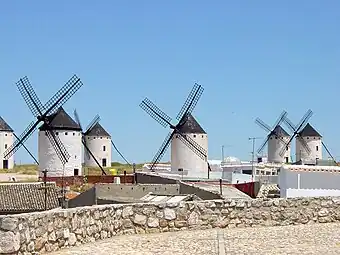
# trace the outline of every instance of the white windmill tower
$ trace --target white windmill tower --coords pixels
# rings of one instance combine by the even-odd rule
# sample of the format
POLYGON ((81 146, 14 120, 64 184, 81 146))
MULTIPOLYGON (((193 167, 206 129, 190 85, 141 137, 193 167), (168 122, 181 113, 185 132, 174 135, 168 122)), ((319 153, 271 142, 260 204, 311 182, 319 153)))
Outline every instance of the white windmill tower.
POLYGON ((308 122, 307 125, 297 134, 296 139, 296 161, 312 161, 321 160, 322 158, 322 137, 308 122))
POLYGON ((284 130, 280 124, 283 122, 287 115, 287 111, 283 111, 273 126, 271 127, 258 118, 257 118, 255 122, 266 131, 269 132, 265 140, 258 150, 258 153, 261 153, 267 143, 268 143, 268 162, 277 163, 286 163, 290 162, 290 146, 288 143, 290 137, 288 133, 284 130))
POLYGON ((12 128, 8 125, 2 117, 0 117, 0 169, 12 169, 14 166, 14 155, 13 155, 7 159, 4 158, 4 153, 14 142, 14 132, 12 128))
POLYGON ((289 163, 290 161, 291 150, 290 145, 286 145, 290 137, 288 133, 284 130, 282 126, 279 125, 275 127, 274 131, 270 136, 268 142, 268 162, 281 163, 289 163), (282 155, 281 152, 284 147, 286 147, 285 151, 282 155))
MULTIPOLYGON (((85 137, 88 148, 93 154, 102 167, 111 167, 111 136, 98 122, 85 132, 85 137)), ((85 156, 84 160, 85 166, 94 167, 98 165, 88 152, 89 151, 85 150, 85 156)))
MULTIPOLYGON (((180 140, 180 134, 176 134, 172 139, 171 144, 171 171, 178 171, 179 169, 183 171, 188 171, 188 176, 199 176, 203 172, 205 177, 208 169, 207 162, 200 157, 196 154, 191 151, 193 150, 180 140)), ((191 114, 189 114, 187 120, 184 125, 179 128, 179 132, 183 134, 187 137, 189 137, 203 149, 205 150, 206 157, 208 154, 208 135, 191 114)))
POLYGON ((51 120, 49 125, 43 124, 39 129, 38 141, 39 171, 41 175, 43 170, 48 170, 48 176, 55 177, 82 175, 82 135, 80 126, 68 115, 62 107, 61 107, 53 114, 46 117, 51 120), (48 130, 53 132, 58 138, 64 146, 70 157, 67 163, 63 165, 58 154, 55 149, 55 145, 51 143, 46 131, 48 130))
POLYGON ((200 177, 209 177, 209 171, 211 171, 208 161, 208 156, 207 152, 208 142, 207 134, 198 123, 191 114, 199 99, 204 89, 201 85, 195 84, 183 106, 176 118, 179 122, 175 125, 171 124, 172 119, 147 98, 144 99, 140 105, 142 109, 146 111, 149 115, 157 121, 164 127, 168 126, 172 129, 157 152, 152 161, 151 171, 154 171, 155 166, 161 159, 170 145, 171 143, 171 168, 176 171, 187 172, 189 176, 200 177))

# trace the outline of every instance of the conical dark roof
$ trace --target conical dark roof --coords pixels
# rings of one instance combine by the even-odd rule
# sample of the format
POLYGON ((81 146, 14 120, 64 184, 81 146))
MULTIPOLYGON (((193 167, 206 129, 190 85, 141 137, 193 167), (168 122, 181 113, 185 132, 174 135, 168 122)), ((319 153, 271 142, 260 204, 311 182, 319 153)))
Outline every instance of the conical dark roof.
POLYGON ((0 131, 11 132, 13 132, 13 130, 5 121, 1 116, 0 119, 0 131))
POLYGON ((110 135, 99 123, 98 121, 91 129, 87 131, 85 135, 90 136, 99 136, 110 137, 110 135))
MULTIPOLYGON (((64 130, 81 131, 81 129, 79 125, 68 115, 62 107, 60 107, 57 111, 57 112, 47 117, 51 120, 51 125, 50 125, 53 130, 64 130)), ((39 129, 39 130, 44 131, 48 128, 47 127, 44 123, 39 129)))
POLYGON ((199 124, 194 117, 190 114, 189 114, 185 123, 178 129, 183 133, 191 133, 202 134, 206 134, 206 133, 202 127, 199 124))
POLYGON ((313 137, 322 137, 308 122, 307 124, 303 129, 300 133, 299 131, 299 136, 304 137, 308 137, 306 136, 313 137))
POLYGON ((269 135, 277 135, 283 137, 289 137, 289 134, 282 128, 283 127, 279 125, 277 126, 276 126, 272 133, 269 135))

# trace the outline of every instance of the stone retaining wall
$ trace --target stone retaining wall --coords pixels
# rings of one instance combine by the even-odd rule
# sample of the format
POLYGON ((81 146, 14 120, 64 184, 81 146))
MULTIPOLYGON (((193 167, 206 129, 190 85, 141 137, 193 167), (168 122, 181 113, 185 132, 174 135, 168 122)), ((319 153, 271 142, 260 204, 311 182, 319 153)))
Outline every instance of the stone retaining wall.
POLYGON ((328 198, 275 199, 237 200, 227 200, 201 201, 164 204, 106 205, 68 209, 58 209, 51 211, 16 215, 0 216, 0 254, 35 254, 35 252, 48 252, 57 250, 63 247, 68 247, 124 234, 147 233, 174 231, 189 229, 202 229, 218 227, 224 228, 239 227, 274 226, 280 225, 299 224, 320 223, 340 221, 340 198, 328 198))

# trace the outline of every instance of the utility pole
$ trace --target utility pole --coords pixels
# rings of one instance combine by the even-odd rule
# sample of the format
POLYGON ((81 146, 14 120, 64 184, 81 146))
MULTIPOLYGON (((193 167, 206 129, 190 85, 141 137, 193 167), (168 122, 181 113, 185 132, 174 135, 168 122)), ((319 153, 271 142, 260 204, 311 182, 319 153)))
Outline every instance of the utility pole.
POLYGON ((224 159, 224 148, 227 147, 231 147, 231 145, 222 145, 221 148, 221 160, 223 163, 224 159))
POLYGON ((248 140, 252 140, 252 179, 254 179, 254 162, 255 146, 255 142, 257 139, 261 139, 261 137, 252 137, 248 138, 248 140))

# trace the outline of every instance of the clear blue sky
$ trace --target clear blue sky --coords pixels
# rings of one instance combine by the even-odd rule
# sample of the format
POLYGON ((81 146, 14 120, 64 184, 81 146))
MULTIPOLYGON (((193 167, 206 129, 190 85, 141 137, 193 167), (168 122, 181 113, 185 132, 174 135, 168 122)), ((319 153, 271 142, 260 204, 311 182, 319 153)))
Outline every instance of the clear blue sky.
MULTIPOLYGON (((11 1, 1 3, 0 28, 0 65, 1 107, 0 114, 20 134, 33 117, 16 89, 15 82, 21 77, 27 75, 44 103, 75 73, 80 76, 85 85, 65 104, 65 109, 71 114, 76 107, 85 127, 97 112, 101 115, 101 123, 111 134, 113 139, 128 159, 137 162, 151 160, 168 132, 138 107, 140 102, 146 95, 174 119, 195 82, 201 83, 205 90, 194 114, 209 135, 209 158, 218 160, 221 156, 221 145, 226 144, 225 155, 233 155, 245 159, 250 159, 251 144, 248 140, 249 136, 265 137, 266 133, 253 122, 258 116, 271 125, 283 109, 287 110, 292 121, 296 124, 309 107, 315 112, 310 121, 323 136, 326 143, 336 157, 340 158, 339 115, 340 49, 340 2, 335 0, 323 1, 198 1, 188 0, 158 1, 154 0, 138 1, 11 1)), ((22 148, 16 155, 17 161, 32 162, 22 148)), ((26 143, 37 156, 37 134, 26 143)), ((113 160, 122 160, 113 151, 113 160)))

